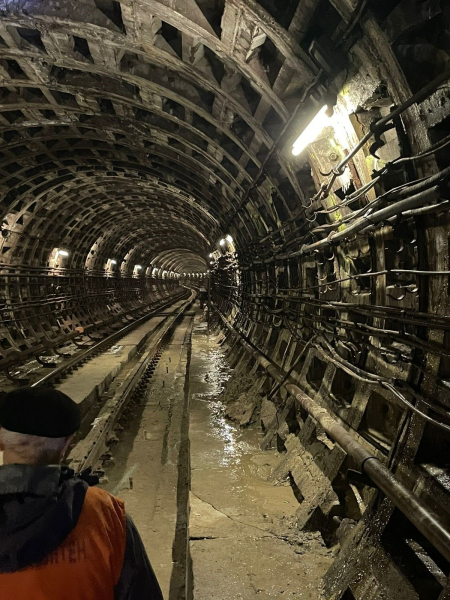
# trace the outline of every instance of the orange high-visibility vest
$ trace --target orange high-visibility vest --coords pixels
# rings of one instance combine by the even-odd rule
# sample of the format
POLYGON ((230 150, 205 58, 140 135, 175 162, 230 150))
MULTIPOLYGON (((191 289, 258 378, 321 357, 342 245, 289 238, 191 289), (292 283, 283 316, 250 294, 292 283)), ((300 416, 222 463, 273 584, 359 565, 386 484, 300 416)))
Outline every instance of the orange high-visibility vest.
POLYGON ((40 564, 12 573, 0 573, 0 600, 114 600, 114 588, 120 578, 125 550, 126 536, 125 511, 123 502, 100 489, 93 487, 87 490, 84 504, 77 525, 61 545, 40 564))

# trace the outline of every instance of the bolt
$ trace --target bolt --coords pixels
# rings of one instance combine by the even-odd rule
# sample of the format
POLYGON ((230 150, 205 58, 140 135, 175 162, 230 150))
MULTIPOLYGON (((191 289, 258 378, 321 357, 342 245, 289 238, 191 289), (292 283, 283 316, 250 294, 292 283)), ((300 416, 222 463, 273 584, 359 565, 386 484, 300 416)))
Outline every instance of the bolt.
POLYGON ((333 152, 331 153, 330 153, 329 157, 330 161, 336 162, 337 161, 339 157, 338 157, 337 153, 333 152))

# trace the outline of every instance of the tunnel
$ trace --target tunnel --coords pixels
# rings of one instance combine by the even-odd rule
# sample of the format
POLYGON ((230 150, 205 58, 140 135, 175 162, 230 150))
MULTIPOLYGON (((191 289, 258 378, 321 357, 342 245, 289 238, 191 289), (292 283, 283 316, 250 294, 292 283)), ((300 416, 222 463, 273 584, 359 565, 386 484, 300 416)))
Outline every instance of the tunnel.
POLYGON ((363 600, 444 600, 450 597, 450 246, 450 0, 0 0, 0 391, 46 386, 64 391, 80 405, 83 424, 65 460, 76 472, 90 466, 100 479, 99 486, 122 498, 138 527, 166 600, 260 599, 363 600))

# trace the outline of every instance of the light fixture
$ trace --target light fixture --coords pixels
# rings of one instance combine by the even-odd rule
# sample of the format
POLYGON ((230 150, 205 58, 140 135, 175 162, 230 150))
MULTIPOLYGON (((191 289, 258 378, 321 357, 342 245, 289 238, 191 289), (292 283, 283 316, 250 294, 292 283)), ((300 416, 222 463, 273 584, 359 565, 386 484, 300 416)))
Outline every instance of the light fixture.
POLYGON ((209 255, 209 258, 213 258, 213 254, 211 252, 209 255))
POLYGON ((136 269, 139 270, 143 267, 140 265, 136 265, 136 269))
POLYGON ((226 237, 226 239, 229 243, 233 243, 233 239, 231 235, 229 233, 226 237))
POLYGON ((69 256, 69 252, 65 250, 58 250, 56 256, 61 255, 61 256, 65 256, 65 257, 69 256))
POLYGON ((225 245, 226 241, 225 239, 221 239, 219 243, 221 246, 225 245))
POLYGON ((324 105, 311 121, 294 143, 292 149, 292 154, 295 156, 299 155, 306 147, 315 140, 325 127, 329 119, 326 113, 328 109, 328 105, 324 105))
POLYGON ((117 264, 117 261, 113 259, 110 260, 111 265, 115 264, 113 265, 117 264))

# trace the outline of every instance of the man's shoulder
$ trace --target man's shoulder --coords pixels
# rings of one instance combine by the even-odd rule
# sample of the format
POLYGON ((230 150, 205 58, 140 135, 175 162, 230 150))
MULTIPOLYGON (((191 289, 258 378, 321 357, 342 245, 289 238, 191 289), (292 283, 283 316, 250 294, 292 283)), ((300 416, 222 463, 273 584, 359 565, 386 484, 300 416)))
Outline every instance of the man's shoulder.
POLYGON ((94 507, 100 507, 104 510, 113 511, 120 514, 124 518, 125 510, 124 503, 122 500, 105 490, 94 486, 92 486, 87 489, 85 502, 94 507))

